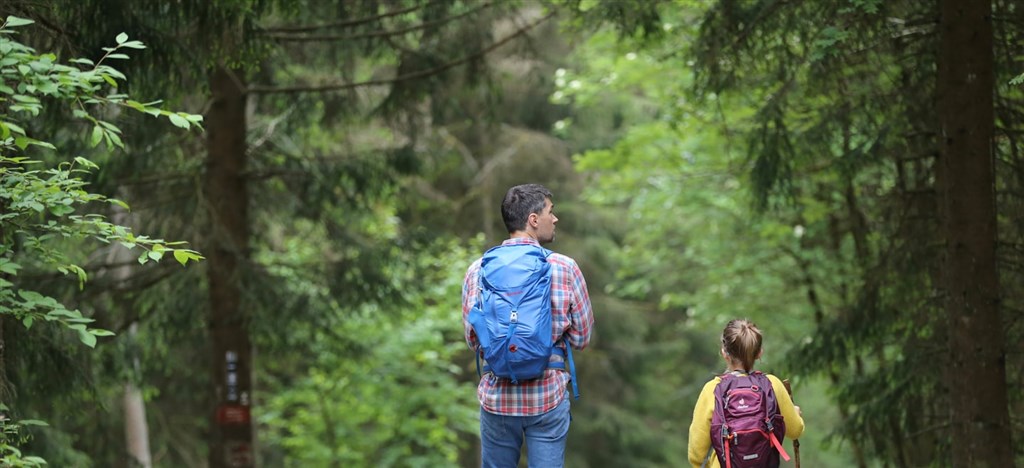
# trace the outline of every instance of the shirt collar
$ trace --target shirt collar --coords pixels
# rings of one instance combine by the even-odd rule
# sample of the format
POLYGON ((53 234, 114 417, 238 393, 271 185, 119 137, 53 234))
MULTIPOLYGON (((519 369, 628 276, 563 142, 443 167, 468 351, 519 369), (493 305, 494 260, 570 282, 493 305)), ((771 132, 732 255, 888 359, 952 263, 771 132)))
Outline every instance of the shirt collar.
POLYGON ((502 245, 521 245, 528 244, 532 245, 541 246, 537 240, 530 237, 517 237, 513 238, 507 239, 502 242, 502 245))

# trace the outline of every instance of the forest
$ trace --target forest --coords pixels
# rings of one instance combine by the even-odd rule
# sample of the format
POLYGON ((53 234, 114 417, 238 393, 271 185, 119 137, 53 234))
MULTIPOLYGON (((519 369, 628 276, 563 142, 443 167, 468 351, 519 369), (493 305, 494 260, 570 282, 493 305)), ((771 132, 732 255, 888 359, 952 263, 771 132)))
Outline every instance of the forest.
POLYGON ((732 318, 749 318, 765 333, 759 368, 788 380, 807 427, 799 443, 803 467, 1024 467, 1024 24, 1024 5, 1013 0, 316 0, 1 0, 0 19, 0 467, 466 467, 481 466, 475 358, 464 339, 459 296, 469 264, 508 237, 501 215, 501 200, 509 186, 535 182, 550 188, 560 221, 550 249, 574 258, 585 276, 596 320, 590 346, 574 355, 581 398, 573 400, 566 467, 687 467, 687 433, 702 386, 722 371, 721 330, 732 318))

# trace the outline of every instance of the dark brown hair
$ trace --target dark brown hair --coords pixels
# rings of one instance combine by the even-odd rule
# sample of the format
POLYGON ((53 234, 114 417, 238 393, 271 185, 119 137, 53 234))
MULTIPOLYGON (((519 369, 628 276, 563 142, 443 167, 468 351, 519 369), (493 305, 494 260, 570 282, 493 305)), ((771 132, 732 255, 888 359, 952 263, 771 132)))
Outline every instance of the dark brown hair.
POLYGON ((736 319, 729 322, 722 333, 722 347, 731 358, 740 361, 745 371, 752 371, 754 362, 760 353, 762 344, 762 333, 752 321, 745 319, 736 319))
POLYGON ((546 187, 536 184, 525 184, 512 187, 507 192, 503 200, 501 209, 504 222, 509 233, 511 233, 525 229, 530 214, 540 214, 546 206, 546 200, 552 199, 552 193, 546 187))

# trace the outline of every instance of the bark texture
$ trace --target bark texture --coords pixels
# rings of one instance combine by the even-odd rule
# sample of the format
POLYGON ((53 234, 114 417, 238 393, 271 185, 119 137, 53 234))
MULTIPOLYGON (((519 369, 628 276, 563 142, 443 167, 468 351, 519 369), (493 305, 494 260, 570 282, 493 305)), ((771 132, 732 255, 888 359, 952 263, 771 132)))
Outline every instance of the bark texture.
POLYGON ((940 128, 940 153, 937 184, 941 198, 941 212, 946 243, 944 273, 949 332, 949 364, 947 368, 951 407, 952 465, 959 467, 1013 467, 1006 388, 1004 332, 1000 316, 996 248, 997 235, 993 146, 994 118, 994 71, 992 9, 989 0, 941 0, 940 45, 937 87, 940 128))
POLYGON ((254 466, 254 434, 250 416, 252 348, 247 326, 247 316, 242 306, 243 284, 243 269, 249 255, 248 198, 245 175, 246 163, 246 97, 241 74, 224 67, 219 67, 211 74, 210 83, 213 102, 206 118, 208 151, 205 184, 205 193, 211 229, 206 247, 209 295, 209 325, 212 354, 211 358, 215 405, 213 409, 209 459, 211 468, 254 466))

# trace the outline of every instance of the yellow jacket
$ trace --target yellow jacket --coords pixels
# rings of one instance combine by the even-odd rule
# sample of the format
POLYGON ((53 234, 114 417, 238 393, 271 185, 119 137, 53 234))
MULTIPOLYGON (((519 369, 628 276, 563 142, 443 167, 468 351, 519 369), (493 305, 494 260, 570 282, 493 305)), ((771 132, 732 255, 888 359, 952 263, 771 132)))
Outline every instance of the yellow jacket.
MULTIPOLYGON (((693 418, 689 431, 688 457, 691 465, 695 468, 700 468, 711 446, 710 431, 711 421, 715 403, 714 391, 721 378, 717 376, 705 384, 695 406, 693 418)), ((778 404, 780 412, 784 419, 786 430, 785 437, 790 440, 798 438, 802 435, 804 428, 804 422, 801 416, 797 413, 791 398, 780 380, 772 374, 766 374, 771 382, 778 404)), ((720 467, 716 456, 712 453, 706 467, 720 467)))

